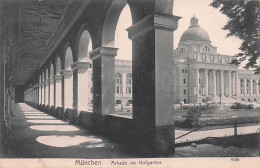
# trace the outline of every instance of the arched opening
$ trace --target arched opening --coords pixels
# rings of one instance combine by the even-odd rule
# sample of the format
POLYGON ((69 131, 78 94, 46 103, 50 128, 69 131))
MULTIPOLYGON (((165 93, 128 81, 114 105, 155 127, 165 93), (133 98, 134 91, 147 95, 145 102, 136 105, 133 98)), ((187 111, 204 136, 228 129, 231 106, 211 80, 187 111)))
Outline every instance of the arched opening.
MULTIPOLYGON (((78 110, 81 111, 92 111, 92 105, 91 103, 93 98, 93 94, 91 91, 92 85, 93 87, 92 72, 92 61, 90 58, 89 54, 92 50, 92 42, 90 34, 87 30, 84 30, 81 35, 79 39, 78 50, 78 62, 82 65, 78 66, 77 74, 78 76, 78 84, 77 91, 78 99, 77 97, 78 103, 78 110)), ((83 25, 82 28, 85 28, 85 25, 83 25)))
POLYGON ((66 50, 65 54, 64 67, 63 75, 64 79, 64 108, 72 109, 73 107, 73 73, 71 69, 71 66, 73 62, 73 58, 72 51, 70 47, 67 47, 66 50))
POLYGON ((48 67, 46 67, 45 76, 45 106, 49 106, 49 72, 48 67))
POLYGON ((119 100, 118 99, 122 100, 121 106, 122 104, 121 112, 126 111, 132 111, 128 105, 128 100, 132 100, 132 46, 132 42, 133 41, 128 38, 128 33, 126 29, 132 26, 132 20, 130 8, 128 4, 126 4, 123 9, 119 16, 115 31, 115 47, 118 48, 117 54, 115 62, 115 100, 119 100))
POLYGON ((40 74, 39 79, 39 85, 38 96, 39 102, 38 100, 39 105, 42 104, 41 100, 42 102, 41 97, 42 91, 42 87, 41 83, 43 82, 41 80, 42 78, 40 74))
POLYGON ((51 62, 50 69, 50 106, 54 106, 54 83, 53 79, 54 73, 54 67, 52 63, 51 62))
POLYGON ((62 92, 61 79, 60 75, 61 71, 61 61, 59 57, 58 57, 56 61, 56 66, 55 73, 56 71, 55 84, 55 108, 60 107, 62 107, 62 92))
POLYGON ((42 85, 42 89, 41 100, 43 106, 45 103, 45 72, 43 71, 41 76, 42 78, 41 77, 42 85))

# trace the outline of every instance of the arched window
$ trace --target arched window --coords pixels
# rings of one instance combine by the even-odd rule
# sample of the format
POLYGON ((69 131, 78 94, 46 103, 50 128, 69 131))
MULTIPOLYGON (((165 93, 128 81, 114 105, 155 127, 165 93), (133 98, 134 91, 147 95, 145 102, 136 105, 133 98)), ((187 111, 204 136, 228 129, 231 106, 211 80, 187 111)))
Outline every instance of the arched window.
POLYGON ((248 79, 246 82, 246 93, 249 94, 250 92, 250 81, 248 79))
POLYGON ((257 81, 253 80, 253 94, 256 94, 256 82, 257 81))
POLYGON ((183 84, 186 84, 186 78, 183 78, 183 84))
POLYGON ((243 94, 244 94, 244 80, 242 78, 240 81, 240 93, 243 94))
POLYGON ((117 72, 115 75, 116 83, 117 84, 122 84, 122 75, 121 74, 117 72))
POLYGON ((181 48, 180 53, 185 53, 185 49, 183 48, 181 48))
POLYGON ((132 74, 130 73, 128 73, 126 78, 127 78, 126 80, 126 84, 132 84, 132 74))
POLYGON ((205 46, 203 49, 204 52, 209 52, 210 50, 208 46, 205 46))

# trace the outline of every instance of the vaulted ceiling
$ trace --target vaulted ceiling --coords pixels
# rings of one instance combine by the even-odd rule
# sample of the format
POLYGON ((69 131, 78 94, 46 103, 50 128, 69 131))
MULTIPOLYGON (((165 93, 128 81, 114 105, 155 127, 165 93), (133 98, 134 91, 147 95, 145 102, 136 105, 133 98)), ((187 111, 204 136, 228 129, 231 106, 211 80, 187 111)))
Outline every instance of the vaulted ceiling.
POLYGON ((64 16, 67 12, 72 2, 71 0, 23 0, 19 6, 19 53, 19 63, 17 68, 18 72, 16 83, 22 85, 26 83, 33 73, 34 74, 37 70, 41 62, 44 52, 48 46, 59 26, 64 16))

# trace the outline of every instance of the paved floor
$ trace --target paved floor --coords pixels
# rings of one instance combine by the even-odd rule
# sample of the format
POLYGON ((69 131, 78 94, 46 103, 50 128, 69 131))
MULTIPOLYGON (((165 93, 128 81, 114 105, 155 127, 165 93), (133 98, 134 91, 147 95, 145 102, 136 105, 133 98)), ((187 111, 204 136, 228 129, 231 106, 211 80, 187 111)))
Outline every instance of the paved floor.
MULTIPOLYGON (((83 128, 76 126, 70 125, 45 113, 39 111, 23 103, 18 104, 13 118, 12 129, 9 142, 11 147, 9 148, 10 157, 27 158, 131 158, 138 157, 130 155, 117 145, 105 138, 100 136, 95 136, 83 128)), ((234 128, 225 128, 223 129, 208 130, 202 131, 197 131, 176 140, 176 143, 179 143, 203 139, 207 137, 219 137, 230 136, 234 134, 234 128)), ((218 150, 225 151, 221 148, 213 145, 201 145, 196 148, 190 148, 190 146, 176 148, 176 155, 171 157, 188 157, 201 156, 197 154, 202 150, 207 152, 207 155, 200 155, 203 156, 215 156, 217 151, 210 149, 212 148, 218 150), (208 152, 212 150, 212 154, 208 152)), ((238 134, 246 134, 255 133, 260 127, 260 125, 254 125, 256 126, 238 127, 238 134)), ((175 130, 175 138, 189 132, 184 130, 175 130)), ((223 155, 216 155, 221 156, 223 155)))
POLYGON ((16 111, 13 118, 12 126, 13 128, 11 133, 9 142, 11 147, 9 150, 11 157, 28 158, 123 158, 134 157, 127 154, 123 152, 118 145, 111 142, 109 140, 99 136, 95 136, 84 129, 73 125, 68 125, 64 122, 49 115, 39 111, 25 104, 21 103, 16 105, 16 111))

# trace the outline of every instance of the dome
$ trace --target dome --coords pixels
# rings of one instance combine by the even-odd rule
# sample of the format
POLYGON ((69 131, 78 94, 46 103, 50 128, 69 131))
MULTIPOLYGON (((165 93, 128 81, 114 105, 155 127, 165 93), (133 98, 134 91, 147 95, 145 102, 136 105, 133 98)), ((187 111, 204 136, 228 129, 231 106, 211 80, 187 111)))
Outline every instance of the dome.
POLYGON ((198 24, 198 20, 194 15, 191 19, 190 23, 191 23, 189 27, 182 35, 180 39, 180 43, 186 41, 190 40, 195 41, 204 41, 211 42, 208 34, 204 29, 200 28, 200 26, 198 24))

